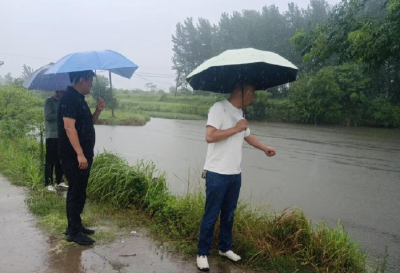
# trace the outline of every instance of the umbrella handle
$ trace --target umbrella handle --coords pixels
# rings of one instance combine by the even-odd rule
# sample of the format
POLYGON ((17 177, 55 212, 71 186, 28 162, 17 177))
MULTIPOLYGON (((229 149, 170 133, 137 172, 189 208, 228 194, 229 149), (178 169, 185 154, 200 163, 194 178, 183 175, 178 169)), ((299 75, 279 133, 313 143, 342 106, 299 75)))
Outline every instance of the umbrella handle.
POLYGON ((242 106, 243 118, 245 118, 246 114, 246 109, 244 107, 244 90, 243 83, 241 84, 242 96, 242 106))

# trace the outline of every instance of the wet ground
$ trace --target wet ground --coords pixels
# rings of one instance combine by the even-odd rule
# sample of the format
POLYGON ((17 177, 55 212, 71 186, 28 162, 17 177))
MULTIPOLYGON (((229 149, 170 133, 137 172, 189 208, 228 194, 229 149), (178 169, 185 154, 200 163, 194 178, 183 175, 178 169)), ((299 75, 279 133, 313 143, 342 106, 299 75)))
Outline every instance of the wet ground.
MULTIPOLYGON (((62 252, 57 253, 57 250, 51 250, 49 258, 49 264, 47 268, 41 272, 55 272, 59 273, 80 272, 98 273, 121 272, 125 273, 138 272, 148 273, 155 272, 175 273, 186 272, 199 272, 196 267, 192 259, 188 260, 184 259, 178 255, 169 253, 158 246, 149 238, 144 234, 138 231, 138 234, 116 240, 112 243, 104 245, 97 245, 92 248, 73 246, 68 246, 63 248, 62 252)), ((228 272, 237 273, 246 271, 230 263, 222 262, 219 257, 210 258, 212 272, 228 272)))
POLYGON ((0 273, 38 272, 42 269, 46 259, 49 246, 47 239, 35 226, 35 219, 30 213, 24 201, 26 194, 24 188, 11 185, 4 177, 0 176, 0 266, 0 273))
MULTIPOLYGON (((0 250, 0 273, 28 273, 32 272, 47 273, 110 273, 118 272, 125 273, 162 273, 199 272, 194 264, 195 256, 188 260, 177 254, 172 254, 157 245, 148 235, 145 229, 138 230, 136 234, 126 237, 121 237, 108 244, 91 247, 84 247, 68 244, 63 241, 57 240, 48 236, 35 227, 35 218, 30 214, 24 201, 26 194, 24 188, 11 185, 4 177, 0 176, 0 239, 1 243, 0 250)), ((248 272, 229 262, 222 261, 219 257, 210 257, 211 272, 220 273, 231 273, 248 272)))

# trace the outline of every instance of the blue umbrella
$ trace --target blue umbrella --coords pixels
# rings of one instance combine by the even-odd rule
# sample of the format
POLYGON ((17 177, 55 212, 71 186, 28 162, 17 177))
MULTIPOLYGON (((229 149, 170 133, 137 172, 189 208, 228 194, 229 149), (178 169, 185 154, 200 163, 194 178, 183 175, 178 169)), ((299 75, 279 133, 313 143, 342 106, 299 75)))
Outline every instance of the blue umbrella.
POLYGON ((70 85, 70 82, 68 74, 51 74, 47 75, 45 73, 48 69, 54 65, 54 63, 50 63, 38 69, 29 77, 23 82, 23 87, 29 90, 57 91, 66 90, 67 86, 70 85))
MULTIPOLYGON (((90 70, 108 70, 109 72, 110 89, 112 90, 111 72, 124 77, 130 79, 138 67, 138 66, 128 59, 119 53, 111 50, 104 50, 102 51, 93 51, 74 53, 67 55, 57 62, 50 69, 45 72, 45 74, 56 74, 74 72, 90 70)), ((112 115, 114 118, 114 110, 112 107, 112 115)))
POLYGON ((76 53, 70 54, 64 57, 60 60, 45 73, 48 74, 55 74, 73 72, 89 70, 107 70, 120 76, 130 79, 138 66, 128 59, 122 55, 114 51, 108 50, 104 50, 102 51, 92 51, 76 53))

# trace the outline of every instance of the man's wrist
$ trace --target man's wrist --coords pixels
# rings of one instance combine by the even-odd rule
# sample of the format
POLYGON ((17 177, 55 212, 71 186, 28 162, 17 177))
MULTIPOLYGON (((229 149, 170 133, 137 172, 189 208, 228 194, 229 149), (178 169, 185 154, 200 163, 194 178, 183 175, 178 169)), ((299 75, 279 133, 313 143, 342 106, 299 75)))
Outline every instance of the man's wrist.
POLYGON ((234 129, 235 134, 240 133, 241 132, 241 128, 239 128, 235 126, 234 129))

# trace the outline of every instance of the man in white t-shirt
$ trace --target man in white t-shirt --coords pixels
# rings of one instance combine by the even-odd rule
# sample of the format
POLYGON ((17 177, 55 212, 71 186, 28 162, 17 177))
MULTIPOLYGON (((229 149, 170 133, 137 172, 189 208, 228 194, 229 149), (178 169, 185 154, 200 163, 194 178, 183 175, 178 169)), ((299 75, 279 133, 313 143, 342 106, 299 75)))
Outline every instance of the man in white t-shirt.
POLYGON ((238 261, 242 258, 234 253, 231 248, 232 242, 232 233, 234 214, 238 201, 241 184, 241 169, 242 151, 243 139, 252 146, 261 150, 269 157, 276 155, 275 150, 261 143, 255 136, 251 134, 248 125, 247 120, 243 118, 243 112, 241 108, 249 106, 254 101, 255 88, 250 84, 243 84, 244 96, 242 100, 242 86, 239 84, 235 86, 230 99, 215 103, 211 108, 209 112, 206 131, 206 140, 208 144, 208 148, 205 166, 206 190, 206 199, 205 212, 202 220, 198 245, 197 267, 204 272, 209 270, 208 258, 212 244, 215 222, 220 214, 219 254, 228 258, 233 261, 238 261))

